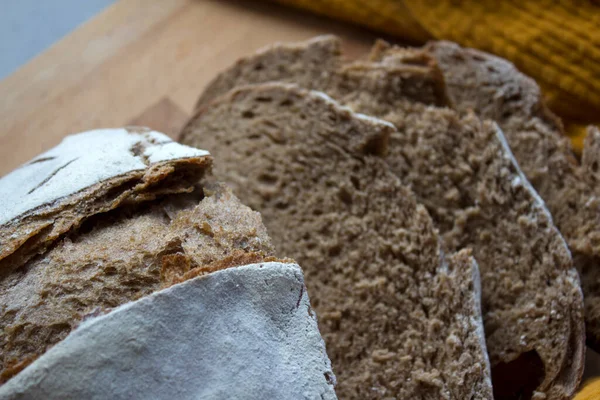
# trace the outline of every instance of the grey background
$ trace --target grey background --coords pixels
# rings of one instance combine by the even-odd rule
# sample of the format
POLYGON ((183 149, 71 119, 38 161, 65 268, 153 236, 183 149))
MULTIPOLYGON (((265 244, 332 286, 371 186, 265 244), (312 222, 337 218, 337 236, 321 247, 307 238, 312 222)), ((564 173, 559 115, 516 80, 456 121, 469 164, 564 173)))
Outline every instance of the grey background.
POLYGON ((114 0, 0 0, 0 79, 4 78, 67 34, 114 2, 114 0))

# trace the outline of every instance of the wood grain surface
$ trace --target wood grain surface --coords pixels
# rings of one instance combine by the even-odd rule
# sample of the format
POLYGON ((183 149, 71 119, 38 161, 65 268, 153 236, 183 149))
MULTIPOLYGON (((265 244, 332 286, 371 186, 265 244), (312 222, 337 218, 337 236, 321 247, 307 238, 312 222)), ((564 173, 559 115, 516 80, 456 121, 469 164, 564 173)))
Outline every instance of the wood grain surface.
POLYGON ((27 160, 57 144, 65 135, 91 129, 123 126, 131 123, 151 125, 155 129, 173 130, 190 112, 197 97, 203 88, 217 73, 240 57, 273 42, 303 40, 319 34, 333 33, 343 37, 345 51, 352 57, 367 51, 376 35, 368 31, 266 2, 199 0, 120 0, 47 50, 0 83, 0 176, 5 174, 27 160))

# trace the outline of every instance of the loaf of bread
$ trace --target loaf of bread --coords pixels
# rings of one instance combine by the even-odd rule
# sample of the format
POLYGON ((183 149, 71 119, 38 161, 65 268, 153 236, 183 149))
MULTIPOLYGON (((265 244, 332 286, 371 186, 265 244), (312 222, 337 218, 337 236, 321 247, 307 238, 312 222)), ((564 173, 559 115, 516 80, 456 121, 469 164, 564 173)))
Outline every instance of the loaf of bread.
POLYGON ((251 399, 282 399, 299 398, 336 400, 333 388, 335 381, 304 285, 301 269, 294 263, 264 262, 217 271, 158 292, 117 308, 104 315, 87 321, 21 373, 0 387, 0 398, 5 400, 20 399, 251 399))
MULTIPOLYGON (((534 80, 521 73, 508 61, 477 50, 464 48, 450 42, 433 42, 425 49, 435 57, 446 79, 449 95, 457 109, 463 111, 472 110, 483 117, 493 119, 501 126, 525 174, 547 204, 556 224, 565 238, 573 255, 574 262, 581 275, 585 304, 587 343, 600 352, 600 275, 597 271, 600 267, 600 234, 599 189, 595 181, 590 181, 590 170, 580 166, 572 152, 569 140, 564 134, 561 121, 545 106, 540 88, 534 80)), ((589 157, 591 150, 584 150, 589 157)))
MULTIPOLYGON (((394 49, 394 59, 380 56, 388 49, 382 42, 376 45, 369 59, 350 63, 342 59, 337 38, 321 37, 304 43, 276 45, 241 60, 218 76, 207 88, 199 100, 200 110, 223 92, 235 86, 273 80, 297 83, 302 86, 320 89, 354 110, 392 122, 399 130, 391 135, 386 161, 396 175, 413 189, 419 201, 425 205, 443 236, 445 245, 450 252, 470 246, 481 269, 484 320, 496 398, 518 398, 522 396, 545 396, 550 399, 560 399, 573 394, 581 378, 584 357, 582 296, 578 277, 566 245, 543 202, 521 172, 502 133, 494 123, 480 121, 472 114, 462 117, 452 110, 435 106, 451 104, 444 90, 442 75, 431 56, 419 49, 394 49)), ((183 130, 182 139, 187 144, 205 143, 203 135, 193 140, 191 130, 183 130)))
POLYGON ((63 234, 78 226, 85 218, 114 209, 122 204, 142 202, 162 194, 188 192, 210 164, 211 160, 207 152, 181 146, 162 134, 143 128, 127 128, 112 130, 96 130, 66 138, 62 143, 5 176, 0 181, 0 260, 0 271, 19 266, 35 255, 41 253, 63 234), (108 135, 114 140, 105 140, 108 135))
MULTIPOLYGON (((0 181, 1 190, 15 182, 14 174, 39 177, 48 196, 32 200, 25 195, 22 200, 32 209, 23 208, 5 225, 17 229, 21 215, 41 215, 49 226, 62 225, 62 233, 51 243, 32 249, 36 254, 25 261, 13 259, 0 274, 0 378, 9 382, 0 388, 0 398, 159 398, 213 396, 229 389, 230 398, 268 398, 271 394, 301 392, 313 397, 335 398, 333 387, 335 380, 305 291, 301 269, 289 259, 277 259, 260 215, 242 204, 225 185, 217 183, 197 185, 192 176, 201 177, 212 163, 208 152, 178 145, 159 133, 107 129, 72 136, 46 154, 77 157, 79 164, 72 162, 53 173, 56 165, 30 162, 0 181), (193 175, 162 166, 168 174, 148 185, 152 191, 140 191, 139 177, 153 177, 156 159, 183 164, 190 155, 199 155, 193 175), (120 150, 150 138, 161 140, 129 157, 120 150), (146 162, 134 164, 136 158, 147 157, 146 162), (112 185, 121 178, 131 183, 112 185), (102 210, 87 205, 107 204, 102 210), (36 175, 26 169, 35 167, 36 175), (75 179, 85 174, 85 181, 75 179)), ((0 209, 1 216, 13 209, 0 209)))
POLYGON ((492 392, 479 304, 479 280, 475 262, 468 251, 444 255, 437 233, 425 208, 418 204, 412 192, 402 185, 381 157, 387 153, 389 139, 398 133, 391 124, 349 111, 321 92, 310 92, 292 85, 273 83, 235 89, 199 110, 182 132, 186 144, 206 146, 219 162, 214 169, 214 177, 228 182, 244 202, 260 211, 278 251, 296 258, 304 268, 308 288, 338 381, 337 392, 342 398, 355 399, 401 398, 406 399, 492 399, 492 392))

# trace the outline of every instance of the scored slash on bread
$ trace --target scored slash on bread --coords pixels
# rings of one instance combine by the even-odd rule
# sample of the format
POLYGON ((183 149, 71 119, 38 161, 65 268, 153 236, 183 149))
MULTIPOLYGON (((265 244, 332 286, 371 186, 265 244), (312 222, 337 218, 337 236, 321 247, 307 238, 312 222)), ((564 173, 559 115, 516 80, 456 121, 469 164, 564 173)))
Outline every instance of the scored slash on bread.
POLYGON ((217 179, 227 181, 244 202, 260 212, 278 251, 296 258, 304 268, 307 285, 338 381, 337 392, 341 398, 455 398, 492 399, 491 384, 479 303, 479 280, 475 262, 468 251, 445 255, 432 221, 424 207, 418 204, 412 192, 402 185, 381 158, 388 150, 387 141, 397 133, 391 124, 350 111, 323 94, 279 83, 237 88, 200 109, 183 130, 184 144, 207 147, 218 161, 213 171, 217 179))
POLYGON ((146 201, 163 194, 189 192, 210 166, 212 161, 208 152, 179 145, 163 134, 144 128, 123 128, 91 131, 67 137, 62 143, 0 179, 0 271, 0 275, 23 264, 32 257, 43 252, 65 233, 78 226, 88 217, 111 210, 121 205, 146 201))
POLYGON ((80 327, 51 349, 34 364, 0 387, 0 398, 5 399, 169 399, 270 399, 302 398, 336 400, 333 385, 335 381, 306 291, 300 267, 292 263, 264 262, 218 271, 198 279, 190 280, 117 308, 106 315, 82 323, 80 327))
MULTIPOLYGON (((493 123, 480 121, 472 114, 462 117, 450 109, 439 107, 452 104, 445 92, 442 74, 426 51, 395 49, 394 61, 378 56, 387 49, 382 42, 375 46, 369 59, 349 63, 342 60, 337 39, 328 36, 301 43, 276 45, 241 60, 213 80, 199 99, 199 116, 212 106, 210 102, 235 86, 270 81, 293 82, 308 88, 322 90, 354 110, 392 122, 399 129, 390 136, 389 151, 385 158, 394 173, 414 190, 418 200, 426 206, 443 236, 445 245, 451 251, 470 246, 481 269, 483 292, 483 309, 496 398, 518 398, 522 396, 545 396, 549 399, 559 399, 573 395, 581 377, 584 355, 581 289, 568 249, 541 200, 521 172, 500 130, 493 123)), ((181 135, 184 143, 210 147, 207 136, 193 133, 196 125, 194 119, 181 135)), ((282 194, 273 190, 272 196, 276 198, 282 194)), ((277 132, 273 127, 265 132, 277 132)))

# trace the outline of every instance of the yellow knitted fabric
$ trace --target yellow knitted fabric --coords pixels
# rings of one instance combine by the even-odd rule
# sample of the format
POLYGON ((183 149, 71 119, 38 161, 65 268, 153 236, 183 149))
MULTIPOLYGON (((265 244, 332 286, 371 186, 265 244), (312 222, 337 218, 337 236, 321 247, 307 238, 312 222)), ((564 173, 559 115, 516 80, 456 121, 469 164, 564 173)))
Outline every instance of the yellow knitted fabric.
POLYGON ((464 46, 480 49, 510 60, 522 71, 536 80, 542 88, 546 100, 551 109, 564 119, 567 132, 572 138, 574 147, 581 151, 586 124, 600 124, 600 4, 591 0, 471 0, 372 0, 368 1, 350 0, 276 0, 284 3, 311 10, 315 12, 360 24, 394 35, 415 43, 422 43, 431 39, 445 39, 454 41, 464 46))
POLYGON ((600 399, 600 379, 597 379, 587 383, 581 391, 575 396, 574 400, 596 400, 600 399))

